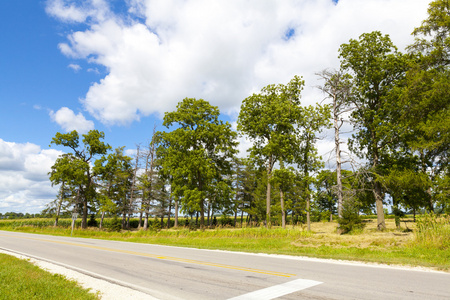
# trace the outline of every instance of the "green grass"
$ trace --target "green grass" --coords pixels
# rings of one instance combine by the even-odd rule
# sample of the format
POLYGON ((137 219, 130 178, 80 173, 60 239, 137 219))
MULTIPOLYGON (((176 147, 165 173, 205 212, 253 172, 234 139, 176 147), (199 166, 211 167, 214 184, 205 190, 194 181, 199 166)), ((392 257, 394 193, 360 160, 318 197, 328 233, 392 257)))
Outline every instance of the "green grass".
POLYGON ((69 300, 76 299, 100 299, 97 295, 91 293, 87 290, 80 287, 76 282, 68 280, 64 277, 60 275, 55 275, 41 269, 25 260, 18 259, 18 258, 0 253, 0 300, 21 299, 65 299, 69 300))
MULTIPOLYGON (((312 232, 307 232, 304 227, 299 226, 282 229, 277 227, 272 229, 260 228, 221 228, 191 231, 185 228, 156 231, 144 231, 140 230, 116 232, 103 231, 96 228, 85 230, 78 229, 74 230, 73 236, 79 237, 104 239, 198 248, 209 249, 216 249, 257 253, 281 254, 371 262, 427 267, 450 272, 450 218, 438 218, 434 216, 425 220, 415 223, 405 220, 402 231, 395 228, 394 220, 385 220, 388 228, 384 233, 376 231, 376 222, 372 220, 366 220, 366 227, 358 233, 343 235, 336 234, 336 223, 330 222, 322 222, 312 223, 312 232), (405 225, 414 232, 406 230, 405 225)), ((71 228, 33 226, 29 224, 22 226, 1 226, 0 220, 0 228, 7 230, 13 230, 34 233, 69 236, 71 228)))

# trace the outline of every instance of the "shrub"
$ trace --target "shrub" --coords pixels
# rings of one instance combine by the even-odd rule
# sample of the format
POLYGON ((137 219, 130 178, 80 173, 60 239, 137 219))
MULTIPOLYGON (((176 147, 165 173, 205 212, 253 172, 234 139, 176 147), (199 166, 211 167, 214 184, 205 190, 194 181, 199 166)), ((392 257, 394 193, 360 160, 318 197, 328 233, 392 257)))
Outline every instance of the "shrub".
POLYGON ((87 223, 88 226, 91 227, 98 227, 98 223, 96 219, 95 218, 95 214, 92 214, 91 213, 90 218, 87 223))
POLYGON ((155 218, 152 223, 152 229, 158 231, 162 230, 161 229, 161 221, 156 218, 155 218))
POLYGON ((233 226, 234 224, 233 220, 227 216, 225 215, 223 215, 220 219, 219 221, 221 226, 225 227, 228 226, 233 226))
POLYGON ((116 216, 114 216, 114 217, 111 221, 108 227, 109 230, 111 231, 120 232, 122 228, 122 223, 121 219, 120 219, 116 216))
POLYGON ((342 208, 342 214, 341 218, 338 218, 338 225, 339 223, 338 231, 340 234, 344 234, 349 233, 356 230, 362 230, 365 225, 360 215, 357 207, 352 199, 347 199, 347 201, 344 201, 344 204, 342 208))

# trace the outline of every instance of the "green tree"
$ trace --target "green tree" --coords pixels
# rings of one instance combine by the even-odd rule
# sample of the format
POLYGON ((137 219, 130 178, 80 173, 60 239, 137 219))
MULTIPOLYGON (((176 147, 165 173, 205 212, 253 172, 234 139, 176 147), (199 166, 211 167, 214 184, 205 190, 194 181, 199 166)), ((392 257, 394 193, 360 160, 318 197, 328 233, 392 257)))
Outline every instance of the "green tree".
POLYGON ((266 168, 267 178, 266 203, 266 226, 270 226, 271 186, 270 180, 272 175, 273 167, 277 161, 282 160, 288 163, 292 161, 298 145, 296 131, 296 125, 300 116, 301 109, 300 104, 300 95, 304 85, 304 81, 300 77, 296 76, 286 85, 269 85, 263 88, 259 94, 255 94, 243 100, 237 122, 239 131, 248 136, 254 145, 250 148, 250 153, 252 157, 259 160, 266 168))
POLYGON ((169 132, 157 132, 158 144, 157 155, 160 160, 162 169, 172 176, 172 191, 175 195, 182 196, 181 200, 185 211, 196 211, 200 213, 200 225, 204 228, 204 220, 205 200, 213 187, 211 183, 223 176, 231 174, 231 165, 232 159, 236 152, 236 133, 232 131, 231 126, 228 122, 224 123, 219 118, 219 111, 217 107, 211 105, 203 99, 186 98, 177 105, 177 111, 165 113, 163 125, 169 128, 174 125, 178 127, 169 132))
POLYGON ((94 180, 96 175, 93 171, 90 164, 95 157, 105 155, 111 147, 107 144, 101 141, 104 137, 104 133, 97 130, 90 130, 87 134, 83 134, 82 145, 80 145, 79 136, 76 130, 69 133, 63 134, 58 132, 52 140, 51 144, 64 146, 69 148, 74 152, 61 155, 52 167, 52 171, 49 173, 52 184, 60 184, 64 181, 67 186, 76 187, 79 195, 78 199, 81 203, 82 207, 82 228, 87 228, 88 205, 94 205, 96 193, 94 180))
POLYGON ((278 186, 280 197, 280 206, 281 214, 282 228, 286 228, 286 213, 285 196, 287 193, 293 186, 295 178, 295 171, 292 167, 286 168, 285 167, 283 162, 280 162, 280 169, 274 171, 273 173, 272 182, 278 186))
POLYGON ((124 147, 120 147, 115 149, 114 153, 110 153, 107 157, 104 156, 95 161, 94 173, 98 175, 97 186, 100 186, 102 195, 107 198, 103 198, 103 204, 108 204, 102 206, 102 218, 104 212, 109 212, 115 215, 115 214, 122 213, 122 228, 126 227, 126 215, 132 213, 133 209, 130 205, 129 199, 130 197, 133 173, 132 158, 123 154, 124 147), (115 204, 113 209, 110 204, 115 204))
POLYGON ((319 214, 319 220, 322 219, 322 213, 328 211, 330 215, 330 221, 332 221, 333 214, 335 214, 336 210, 336 204, 338 203, 338 199, 337 195, 339 195, 338 189, 337 178, 336 173, 329 170, 321 170, 317 175, 314 182, 315 190, 316 190, 315 197, 315 207, 319 214))
POLYGON ((429 199, 428 208, 432 211, 437 203, 444 207, 450 207, 450 194, 448 186, 450 171, 449 163, 450 125, 450 70, 450 4, 448 0, 438 0, 430 2, 428 10, 428 18, 422 22, 421 26, 414 29, 413 34, 416 38, 415 42, 408 48, 410 52, 416 59, 407 73, 407 84, 403 94, 401 106, 405 108, 400 120, 405 129, 403 135, 408 145, 419 157, 420 172, 429 177, 430 184, 426 191, 429 199))
POLYGON ((304 190, 304 196, 306 200, 306 207, 307 227, 310 231, 310 215, 311 193, 311 186, 314 180, 311 174, 323 167, 322 159, 318 154, 317 149, 315 144, 318 138, 317 135, 325 128, 330 126, 330 106, 317 104, 314 106, 302 107, 300 117, 297 122, 298 126, 296 130, 299 147, 294 154, 295 160, 298 165, 300 174, 302 175, 304 190))
POLYGON ((372 188, 375 199, 377 215, 377 227, 380 231, 386 228, 384 218, 382 185, 380 179, 380 162, 383 156, 388 152, 388 148, 396 134, 392 115, 397 113, 392 107, 392 102, 396 101, 396 89, 403 78, 407 64, 407 60, 405 56, 398 52, 388 36, 377 31, 363 34, 357 40, 351 39, 348 44, 341 45, 339 52, 342 70, 350 72, 353 77, 353 87, 351 101, 355 108, 351 115, 352 121, 358 131, 349 142, 350 149, 361 158, 367 159, 371 167, 370 173, 372 178, 373 188, 372 188))

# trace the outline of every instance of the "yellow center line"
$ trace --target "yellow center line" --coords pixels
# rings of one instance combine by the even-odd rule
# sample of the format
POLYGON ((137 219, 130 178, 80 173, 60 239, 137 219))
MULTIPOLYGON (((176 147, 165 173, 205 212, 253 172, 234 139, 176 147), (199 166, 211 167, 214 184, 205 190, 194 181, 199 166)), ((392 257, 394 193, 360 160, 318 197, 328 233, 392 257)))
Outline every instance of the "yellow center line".
MULTIPOLYGON (((250 268, 209 262, 196 260, 173 257, 140 252, 125 250, 116 249, 98 246, 82 244, 73 242, 55 241, 43 239, 27 237, 20 237, 20 238, 54 243, 73 246, 93 249, 111 252, 121 253, 152 258, 157 259, 193 264, 222 268, 242 271, 262 274, 283 277, 292 277, 297 275, 293 274, 271 271, 250 268)), ((4 235, 0 234, 0 236, 5 236, 10 237, 12 236, 4 235)))

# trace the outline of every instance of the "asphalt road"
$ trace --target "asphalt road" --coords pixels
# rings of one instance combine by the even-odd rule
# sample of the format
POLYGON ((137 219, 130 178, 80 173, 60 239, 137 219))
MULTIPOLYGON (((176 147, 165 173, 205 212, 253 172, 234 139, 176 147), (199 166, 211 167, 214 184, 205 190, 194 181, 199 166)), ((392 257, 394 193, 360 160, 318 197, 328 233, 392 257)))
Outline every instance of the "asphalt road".
POLYGON ((293 257, 226 252, 144 244, 42 235, 0 231, 0 249, 15 252, 72 268, 87 274, 136 289, 160 299, 343 299, 450 299, 450 273, 445 273, 327 261, 312 260, 293 257))

